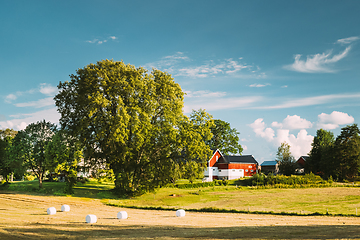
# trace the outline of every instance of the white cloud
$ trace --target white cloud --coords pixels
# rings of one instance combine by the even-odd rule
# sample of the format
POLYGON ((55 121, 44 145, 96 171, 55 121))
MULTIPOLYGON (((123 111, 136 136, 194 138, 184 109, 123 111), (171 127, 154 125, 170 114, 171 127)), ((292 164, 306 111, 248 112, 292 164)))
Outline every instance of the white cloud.
POLYGON ((48 97, 50 98, 41 99, 36 101, 27 102, 23 103, 19 103, 13 104, 17 107, 31 107, 40 108, 48 106, 54 105, 54 101, 52 97, 48 97))
POLYGON ((260 87, 263 87, 271 85, 272 84, 267 83, 265 84, 252 84, 248 86, 251 87, 258 87, 256 88, 260 87))
POLYGON ((305 119, 303 119, 299 116, 295 115, 292 116, 288 115, 283 121, 282 123, 274 122, 272 123, 272 127, 274 127, 288 129, 292 130, 293 129, 303 129, 310 128, 312 127, 312 123, 309 121, 305 119))
POLYGON ((23 130, 28 124, 43 120, 44 119, 53 123, 57 124, 59 123, 60 115, 55 107, 48 109, 28 114, 23 114, 13 115, 9 117, 13 118, 7 121, 0 121, 0 128, 12 128, 16 130, 23 130))
POLYGON ((253 130, 256 134, 256 135, 261 137, 265 139, 270 142, 271 141, 275 138, 274 137, 275 133, 273 129, 269 128, 264 128, 266 127, 265 123, 264 123, 262 118, 258 118, 260 119, 256 119, 253 123, 249 125, 253 130))
POLYGON ((332 65, 347 56, 352 46, 348 46, 344 51, 336 55, 331 56, 332 54, 332 50, 329 51, 325 53, 312 55, 308 55, 306 61, 300 59, 302 54, 298 54, 295 56, 295 60, 293 64, 285 66, 286 69, 299 72, 308 73, 330 73, 335 72, 337 71, 333 69, 332 65))
POLYGON ((322 113, 318 115, 318 121, 317 126, 318 128, 322 128, 328 130, 330 130, 335 129, 339 127, 339 125, 351 124, 354 122, 354 118, 345 113, 336 111, 334 111, 330 114, 322 113))
POLYGON ((248 147, 247 146, 242 144, 243 145, 241 145, 244 151, 248 150, 248 147))
MULTIPOLYGON (((266 128, 266 125, 261 117, 253 122, 250 126, 253 130, 257 136, 259 136, 272 143, 276 147, 280 146, 281 143, 286 142, 291 146, 291 152, 295 158, 297 158, 303 155, 307 155, 311 148, 311 144, 313 140, 313 136, 309 135, 305 129, 301 129, 296 136, 294 134, 290 134, 290 130, 282 128, 277 129, 275 136, 275 131, 271 128, 266 128)), ((274 127, 284 127, 284 124, 293 128, 292 124, 299 121, 298 117, 287 118, 288 120, 284 119, 283 124, 277 122, 273 122, 272 125, 274 127)), ((306 126, 308 123, 301 120, 300 123, 306 126)))
POLYGON ((39 91, 43 94, 50 96, 54 96, 58 91, 57 87, 52 86, 51 84, 43 83, 41 84, 40 85, 40 89, 39 91))
POLYGON ((301 129, 296 136, 294 134, 290 134, 289 130, 287 129, 278 129, 277 131, 277 135, 274 142, 278 146, 280 146, 282 142, 287 142, 290 146, 290 150, 292 154, 296 159, 300 157, 301 156, 306 155, 310 152, 311 148, 311 144, 313 140, 313 136, 309 135, 305 129, 301 129))
POLYGON ((109 38, 113 40, 116 40, 118 38, 114 36, 110 36, 109 38))
POLYGON ((356 36, 352 36, 354 37, 342 38, 344 39, 338 39, 336 43, 343 44, 349 44, 360 39, 360 37, 356 36))
POLYGON ((10 103, 14 100, 18 99, 17 98, 17 96, 13 94, 10 94, 5 97, 5 102, 10 103))

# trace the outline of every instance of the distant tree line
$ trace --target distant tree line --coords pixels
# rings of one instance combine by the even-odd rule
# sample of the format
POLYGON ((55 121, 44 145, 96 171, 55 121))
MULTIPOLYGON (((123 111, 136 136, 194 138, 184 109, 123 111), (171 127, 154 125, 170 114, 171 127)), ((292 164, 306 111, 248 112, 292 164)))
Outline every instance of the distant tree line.
MULTIPOLYGON (((333 132, 322 129, 317 130, 316 136, 315 136, 311 145, 312 147, 308 158, 305 163, 305 173, 313 173, 320 176, 325 179, 331 178, 339 181, 348 180, 353 180, 360 175, 360 131, 356 123, 342 128, 340 135, 335 138, 333 132)), ((279 163, 279 169, 281 173, 288 176, 295 173, 296 165, 295 160, 290 151, 290 145, 285 142, 278 148, 276 161, 279 163)))

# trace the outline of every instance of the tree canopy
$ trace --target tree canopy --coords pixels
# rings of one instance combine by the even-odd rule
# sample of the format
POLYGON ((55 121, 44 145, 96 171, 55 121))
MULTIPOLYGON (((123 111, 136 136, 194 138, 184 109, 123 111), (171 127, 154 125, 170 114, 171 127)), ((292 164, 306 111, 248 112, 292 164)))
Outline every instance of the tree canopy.
POLYGON ((239 143, 239 136, 237 135, 241 134, 234 128, 231 128, 230 123, 223 121, 219 119, 215 119, 213 127, 211 127, 211 133, 213 134, 212 138, 206 143, 210 146, 210 148, 214 150, 219 149, 223 154, 228 155, 232 153, 235 154, 241 154, 243 150, 242 146, 239 143))
POLYGON ((31 170, 37 177, 39 181, 39 186, 41 189, 42 184, 45 174, 48 169, 48 165, 46 162, 46 151, 47 145, 51 142, 52 138, 55 133, 56 129, 56 125, 44 120, 36 123, 32 123, 27 126, 24 130, 18 132, 14 139, 12 154, 13 161, 17 162, 19 166, 23 166, 31 170))
POLYGON ((312 143, 312 148, 309 154, 309 158, 307 159, 305 168, 307 172, 312 172, 319 175, 328 177, 331 173, 332 169, 330 161, 332 156, 331 155, 331 151, 333 147, 335 141, 334 136, 332 132, 321 129, 317 130, 317 131, 312 143))
POLYGON ((294 173, 295 171, 295 160, 290 151, 290 146, 288 143, 284 142, 283 142, 278 149, 276 156, 276 160, 279 164, 279 169, 280 173, 281 173, 288 176, 294 173))
POLYGON ((78 139, 83 145, 86 160, 97 159, 105 161, 115 173, 115 187, 121 194, 135 194, 144 192, 169 183, 174 172, 178 170, 180 165, 184 165, 188 161, 193 161, 203 167, 212 150, 204 143, 211 138, 211 132, 203 127, 211 128, 210 120, 200 113, 200 119, 192 120, 183 114, 183 93, 179 84, 175 83, 170 74, 154 69, 150 74, 142 67, 137 68, 129 64, 125 64, 121 61, 103 60, 80 69, 70 76, 71 81, 61 82, 58 86, 60 91, 55 97, 56 105, 61 116, 60 121, 62 128, 78 139))

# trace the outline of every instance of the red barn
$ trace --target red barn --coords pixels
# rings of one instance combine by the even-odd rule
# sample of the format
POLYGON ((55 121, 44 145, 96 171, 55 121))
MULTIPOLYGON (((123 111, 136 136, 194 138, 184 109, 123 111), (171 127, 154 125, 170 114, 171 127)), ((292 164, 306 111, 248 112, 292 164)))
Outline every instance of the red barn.
POLYGON ((228 180, 241 178, 244 177, 249 177, 253 175, 258 172, 258 163, 252 155, 233 156, 229 156, 223 155, 218 149, 214 151, 213 155, 210 159, 207 164, 208 164, 207 168, 204 173, 206 181, 211 181, 214 179, 224 179, 228 180))

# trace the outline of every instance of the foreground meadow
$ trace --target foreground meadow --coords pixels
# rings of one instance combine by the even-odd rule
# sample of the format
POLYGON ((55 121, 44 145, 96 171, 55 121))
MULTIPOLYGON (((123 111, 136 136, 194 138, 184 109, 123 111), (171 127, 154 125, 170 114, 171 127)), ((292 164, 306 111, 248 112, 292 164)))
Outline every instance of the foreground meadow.
POLYGON ((253 239, 339 239, 360 238, 360 217, 306 216, 285 216, 226 213, 209 213, 187 212, 185 217, 177 218, 174 211, 162 211, 121 208, 103 205, 100 199, 72 197, 28 195, 11 192, 0 191, 0 239, 128 239, 253 239), (87 214, 95 214, 98 218, 98 222, 94 224, 86 224, 85 219, 87 214), (129 218, 125 220, 117 220, 117 212, 124 210, 128 212, 129 218), (70 204, 71 212, 59 212, 62 204, 70 204), (47 215, 46 211, 47 207, 55 207, 58 212, 54 215, 47 215))

